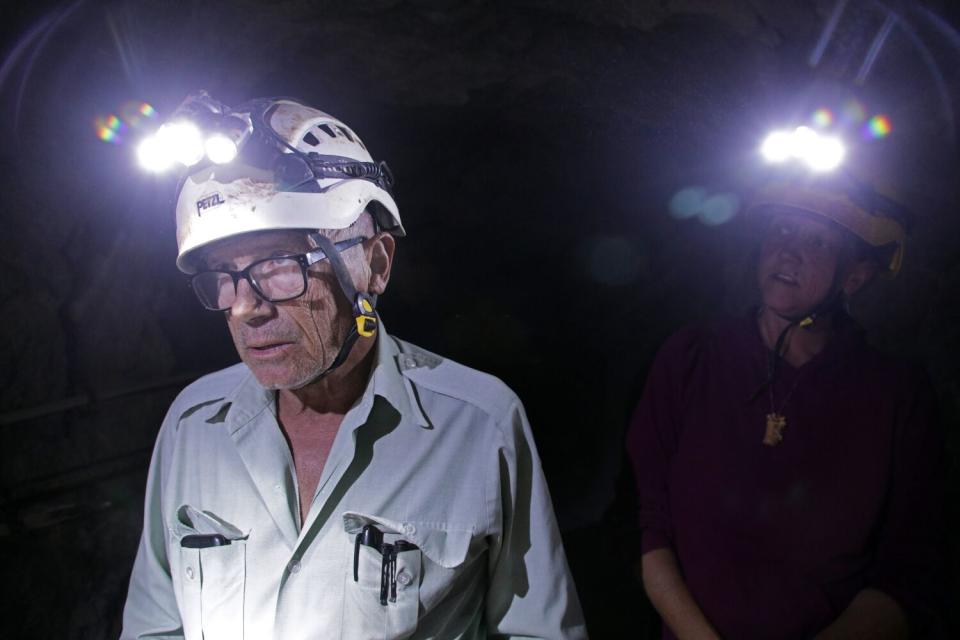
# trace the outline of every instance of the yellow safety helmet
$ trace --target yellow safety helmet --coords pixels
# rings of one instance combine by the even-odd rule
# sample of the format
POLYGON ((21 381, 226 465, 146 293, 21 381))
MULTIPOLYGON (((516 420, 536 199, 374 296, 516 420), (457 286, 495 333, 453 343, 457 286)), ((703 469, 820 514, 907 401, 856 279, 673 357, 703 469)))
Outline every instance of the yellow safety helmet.
POLYGON ((902 205, 848 174, 827 178, 780 181, 768 184, 758 190, 748 206, 748 212, 759 212, 774 207, 787 207, 827 218, 849 231, 870 246, 878 248, 894 245, 886 271, 894 277, 901 268, 904 251, 904 244, 909 228, 910 212, 902 205))

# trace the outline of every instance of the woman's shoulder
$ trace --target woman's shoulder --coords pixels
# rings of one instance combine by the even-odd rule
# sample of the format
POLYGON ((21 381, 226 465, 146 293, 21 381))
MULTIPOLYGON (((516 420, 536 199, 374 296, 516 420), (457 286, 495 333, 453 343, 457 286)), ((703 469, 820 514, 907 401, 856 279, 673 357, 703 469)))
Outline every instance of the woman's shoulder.
POLYGON ((686 325, 669 336, 661 348, 661 353, 675 355, 687 354, 692 355, 708 350, 738 350, 749 349, 756 346, 758 339, 756 325, 752 316, 717 316, 686 325))
POLYGON ((911 395, 932 385, 926 366, 915 358, 889 352, 864 343, 849 362, 855 369, 853 375, 860 380, 862 385, 876 389, 883 389, 887 393, 911 395))
POLYGON ((891 401, 918 393, 926 393, 931 386, 931 381, 927 368, 919 357, 908 354, 895 352, 872 344, 867 331, 853 321, 842 327, 838 336, 841 343, 834 359, 840 363, 840 367, 834 369, 836 375, 865 390, 871 395, 891 401))

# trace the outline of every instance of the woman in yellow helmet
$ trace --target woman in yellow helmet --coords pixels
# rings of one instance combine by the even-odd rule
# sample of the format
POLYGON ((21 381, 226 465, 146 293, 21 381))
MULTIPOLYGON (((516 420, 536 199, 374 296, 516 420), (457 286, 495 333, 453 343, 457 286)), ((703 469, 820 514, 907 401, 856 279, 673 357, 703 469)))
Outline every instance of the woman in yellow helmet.
POLYGON ((762 304, 747 316, 684 329, 667 340, 656 358, 628 432, 628 448, 637 477, 643 584, 664 621, 663 638, 805 639, 938 637, 942 630, 940 461, 942 447, 934 416, 934 398, 926 376, 920 370, 884 356, 867 345, 857 324, 846 314, 844 302, 884 271, 895 273, 900 268, 906 225, 902 209, 861 184, 818 181, 786 183, 763 190, 751 208, 768 221, 756 269, 762 304))

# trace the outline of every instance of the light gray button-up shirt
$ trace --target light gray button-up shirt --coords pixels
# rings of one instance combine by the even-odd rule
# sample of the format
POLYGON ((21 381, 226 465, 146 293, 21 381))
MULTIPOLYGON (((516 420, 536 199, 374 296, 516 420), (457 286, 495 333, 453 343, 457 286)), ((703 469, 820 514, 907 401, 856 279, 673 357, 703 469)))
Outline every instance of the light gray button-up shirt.
POLYGON ((263 389, 246 366, 240 364, 198 380, 177 396, 161 428, 148 477, 144 527, 125 608, 122 638, 183 638, 199 640, 308 640, 386 638, 586 638, 585 629, 530 429, 519 399, 499 380, 390 337, 382 329, 376 350, 376 362, 364 394, 345 415, 329 455, 305 523, 299 521, 297 482, 291 453, 276 420, 274 392, 263 389), (384 563, 380 549, 355 542, 364 525, 374 525, 395 550, 392 562, 384 563))

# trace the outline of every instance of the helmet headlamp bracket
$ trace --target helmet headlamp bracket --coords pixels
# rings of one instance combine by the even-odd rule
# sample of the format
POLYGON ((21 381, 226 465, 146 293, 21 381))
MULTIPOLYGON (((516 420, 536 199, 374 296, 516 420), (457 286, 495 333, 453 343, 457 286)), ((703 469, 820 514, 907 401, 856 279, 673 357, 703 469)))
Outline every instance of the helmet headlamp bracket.
MULTIPOLYGON (((272 229, 345 229, 367 210, 378 227, 396 236, 405 235, 391 188, 395 182, 387 164, 375 160, 357 134, 348 125, 333 116, 294 99, 283 97, 258 98, 235 107, 227 107, 202 92, 189 97, 174 115, 179 126, 173 134, 191 133, 190 155, 184 152, 173 158, 191 169, 180 174, 176 207, 177 217, 178 267, 187 272, 194 270, 194 252, 205 245, 234 235, 272 229), (199 205, 214 202, 215 208, 199 205)), ((176 145, 154 145, 147 151, 167 151, 176 145)), ((149 165, 141 160, 145 167, 162 170, 158 163, 149 165)), ((175 140, 169 133, 162 142, 175 140)))
MULTIPOLYGON (((363 162, 347 157, 302 151, 280 136, 269 123, 270 115, 281 101, 294 99, 277 97, 252 100, 234 110, 215 100, 203 90, 187 97, 170 119, 189 121, 205 132, 225 135, 233 141, 237 148, 238 157, 251 166, 274 172, 274 182, 279 191, 295 192, 324 193, 335 185, 320 186, 321 179, 362 180, 370 181, 391 195, 395 180, 386 162, 363 162)), ((209 158, 187 168, 181 178, 181 183, 186 176, 214 163, 209 158)))

